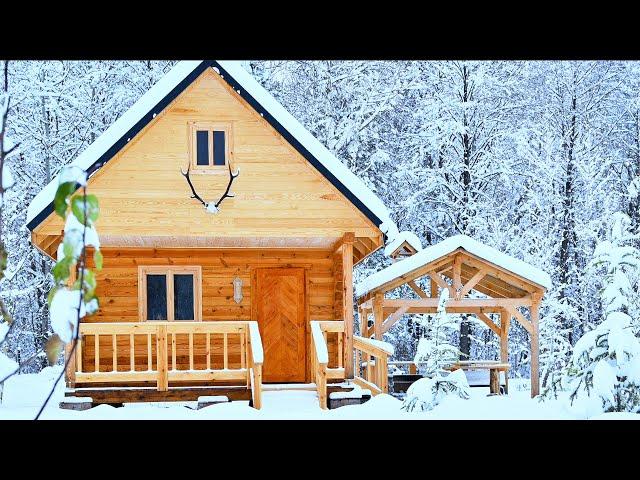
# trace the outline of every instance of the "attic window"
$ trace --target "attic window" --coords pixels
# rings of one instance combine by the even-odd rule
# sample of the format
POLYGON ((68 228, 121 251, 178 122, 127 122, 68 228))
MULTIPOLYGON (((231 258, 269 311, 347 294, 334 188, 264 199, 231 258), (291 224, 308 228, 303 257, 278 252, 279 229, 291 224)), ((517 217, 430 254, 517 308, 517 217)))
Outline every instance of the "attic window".
POLYGON ((189 134, 190 158, 192 173, 214 173, 217 171, 222 171, 226 172, 226 166, 232 161, 232 146, 231 123, 224 123, 194 122, 190 124, 189 134))

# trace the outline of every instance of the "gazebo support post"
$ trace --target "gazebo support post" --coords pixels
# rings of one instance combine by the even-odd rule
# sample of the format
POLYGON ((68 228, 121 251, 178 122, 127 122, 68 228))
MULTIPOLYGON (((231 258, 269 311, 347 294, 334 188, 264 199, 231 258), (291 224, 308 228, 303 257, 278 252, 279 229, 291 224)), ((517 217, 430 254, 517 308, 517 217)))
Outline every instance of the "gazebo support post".
POLYGON ((508 353, 508 337, 510 321, 510 316, 505 310, 501 310, 499 316, 500 314, 500 345, 501 363, 508 363, 509 358, 508 353))
POLYGON ((530 364, 531 368, 531 397, 533 398, 539 394, 539 307, 542 295, 532 295, 534 301, 530 308, 532 329, 530 336, 531 344, 531 360, 530 364))
MULTIPOLYGON (((511 317, 507 311, 503 309, 499 312, 500 318, 500 355, 502 363, 509 363, 508 336, 511 317)), ((508 377, 509 373, 508 370, 504 372, 505 376, 505 385, 506 393, 508 393, 508 377)))
POLYGON ((384 318, 383 308, 384 294, 382 293, 376 293, 373 300, 374 327, 374 338, 378 340, 382 340, 382 326, 384 318))

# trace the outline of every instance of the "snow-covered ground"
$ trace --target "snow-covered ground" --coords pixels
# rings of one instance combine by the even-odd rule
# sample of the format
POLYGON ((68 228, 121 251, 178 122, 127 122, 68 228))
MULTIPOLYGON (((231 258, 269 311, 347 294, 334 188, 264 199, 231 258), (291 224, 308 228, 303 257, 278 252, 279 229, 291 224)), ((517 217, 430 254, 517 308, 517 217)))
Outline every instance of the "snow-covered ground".
MULTIPOLYGON (((530 398, 526 380, 511 380, 510 385, 511 393, 507 396, 487 396, 487 389, 481 388, 472 389, 472 397, 468 400, 449 398, 430 412, 408 413, 401 410, 402 401, 388 395, 379 395, 363 405, 341 407, 337 409, 324 411, 319 410, 316 393, 312 391, 273 391, 263 393, 263 409, 259 411, 248 406, 248 402, 234 402, 208 407, 201 410, 190 409, 195 404, 155 405, 133 405, 117 408, 101 405, 86 411, 63 410, 58 408, 58 403, 64 394, 64 387, 59 387, 41 419, 182 419, 187 420, 210 419, 387 419, 405 420, 484 419, 490 420, 567 419, 577 418, 566 409, 563 399, 541 403, 530 398)), ((12 378, 6 382, 0 412, 0 419, 33 419, 60 367, 46 368, 38 375, 20 375, 12 378)), ((593 419, 640 419, 640 414, 603 414, 593 419)))

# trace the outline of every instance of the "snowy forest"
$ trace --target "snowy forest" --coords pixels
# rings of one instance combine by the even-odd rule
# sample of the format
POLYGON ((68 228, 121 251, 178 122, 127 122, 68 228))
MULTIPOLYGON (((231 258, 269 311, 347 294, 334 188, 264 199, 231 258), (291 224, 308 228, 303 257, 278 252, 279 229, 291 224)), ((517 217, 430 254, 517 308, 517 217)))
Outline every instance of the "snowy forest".
MULTIPOLYGON (((287 109, 385 202, 400 230, 414 231, 425 247, 462 232, 551 274, 554 287, 546 293, 541 312, 540 364, 542 389, 552 384, 552 373, 568 363, 577 340, 603 322, 607 307, 602 301, 606 275, 597 246, 640 245, 636 234, 640 225, 640 64, 636 62, 590 61, 249 61, 243 65, 287 109)), ((15 184, 4 195, 0 235, 8 253, 7 268, 0 282, 0 295, 9 313, 18 325, 2 345, 2 352, 20 364, 42 350, 51 330, 46 296, 53 285, 52 262, 31 246, 25 221, 26 207, 37 193, 176 63, 163 61, 9 61, 3 87, 12 96, 7 123, 7 136, 21 147, 7 161, 15 184)), ((499 341, 484 324, 463 317, 451 334, 456 345, 461 335, 469 358, 498 359, 499 341)), ((422 326, 405 318, 385 335, 396 346, 396 360, 414 359, 422 326)), ((528 336, 521 326, 513 325, 510 340, 512 376, 528 377, 528 336)), ((636 323, 640 320, 639 276, 633 273, 624 279, 625 310, 636 323)), ((380 250, 355 269, 355 281, 390 264, 380 250)), ((43 354, 23 368, 25 372, 37 372, 48 364, 43 354)), ((632 325, 637 335, 640 323, 632 325)))

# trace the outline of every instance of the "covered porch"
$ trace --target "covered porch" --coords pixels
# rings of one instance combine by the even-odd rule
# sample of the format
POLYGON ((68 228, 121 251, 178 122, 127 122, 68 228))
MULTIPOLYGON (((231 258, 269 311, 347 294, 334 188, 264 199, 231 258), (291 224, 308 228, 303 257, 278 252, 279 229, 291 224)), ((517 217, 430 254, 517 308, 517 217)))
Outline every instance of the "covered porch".
POLYGON ((347 343, 345 321, 311 321, 311 337, 310 346, 312 382, 307 384, 270 384, 264 382, 263 368, 265 363, 261 334, 256 321, 176 322, 110 322, 80 323, 80 335, 76 348, 71 352, 71 343, 66 353, 70 359, 66 373, 68 389, 67 395, 71 397, 90 397, 93 403, 121 404, 125 402, 192 401, 202 396, 225 395, 231 400, 248 400, 256 410, 262 407, 263 392, 282 390, 316 390, 320 407, 326 410, 331 392, 347 392, 358 387, 367 388, 373 396, 387 391, 387 358, 392 352, 376 341, 354 336, 352 348, 347 343), (354 352, 371 360, 371 365, 362 372, 353 364, 354 352), (352 382, 346 374, 347 364, 357 372, 352 382))
POLYGON ((381 340, 384 334, 406 314, 433 314, 437 312, 440 292, 447 288, 450 295, 445 307, 448 313, 473 314, 500 338, 500 361, 507 364, 509 360, 509 350, 508 337, 510 325, 514 320, 524 327, 530 338, 531 397, 539 394, 539 309, 544 294, 551 284, 550 277, 545 272, 463 235, 458 235, 425 249, 370 276, 356 286, 361 337, 381 340), (410 287, 411 297, 387 298, 393 291, 404 285, 410 287), (421 287, 418 282, 423 283, 426 288, 421 287))

